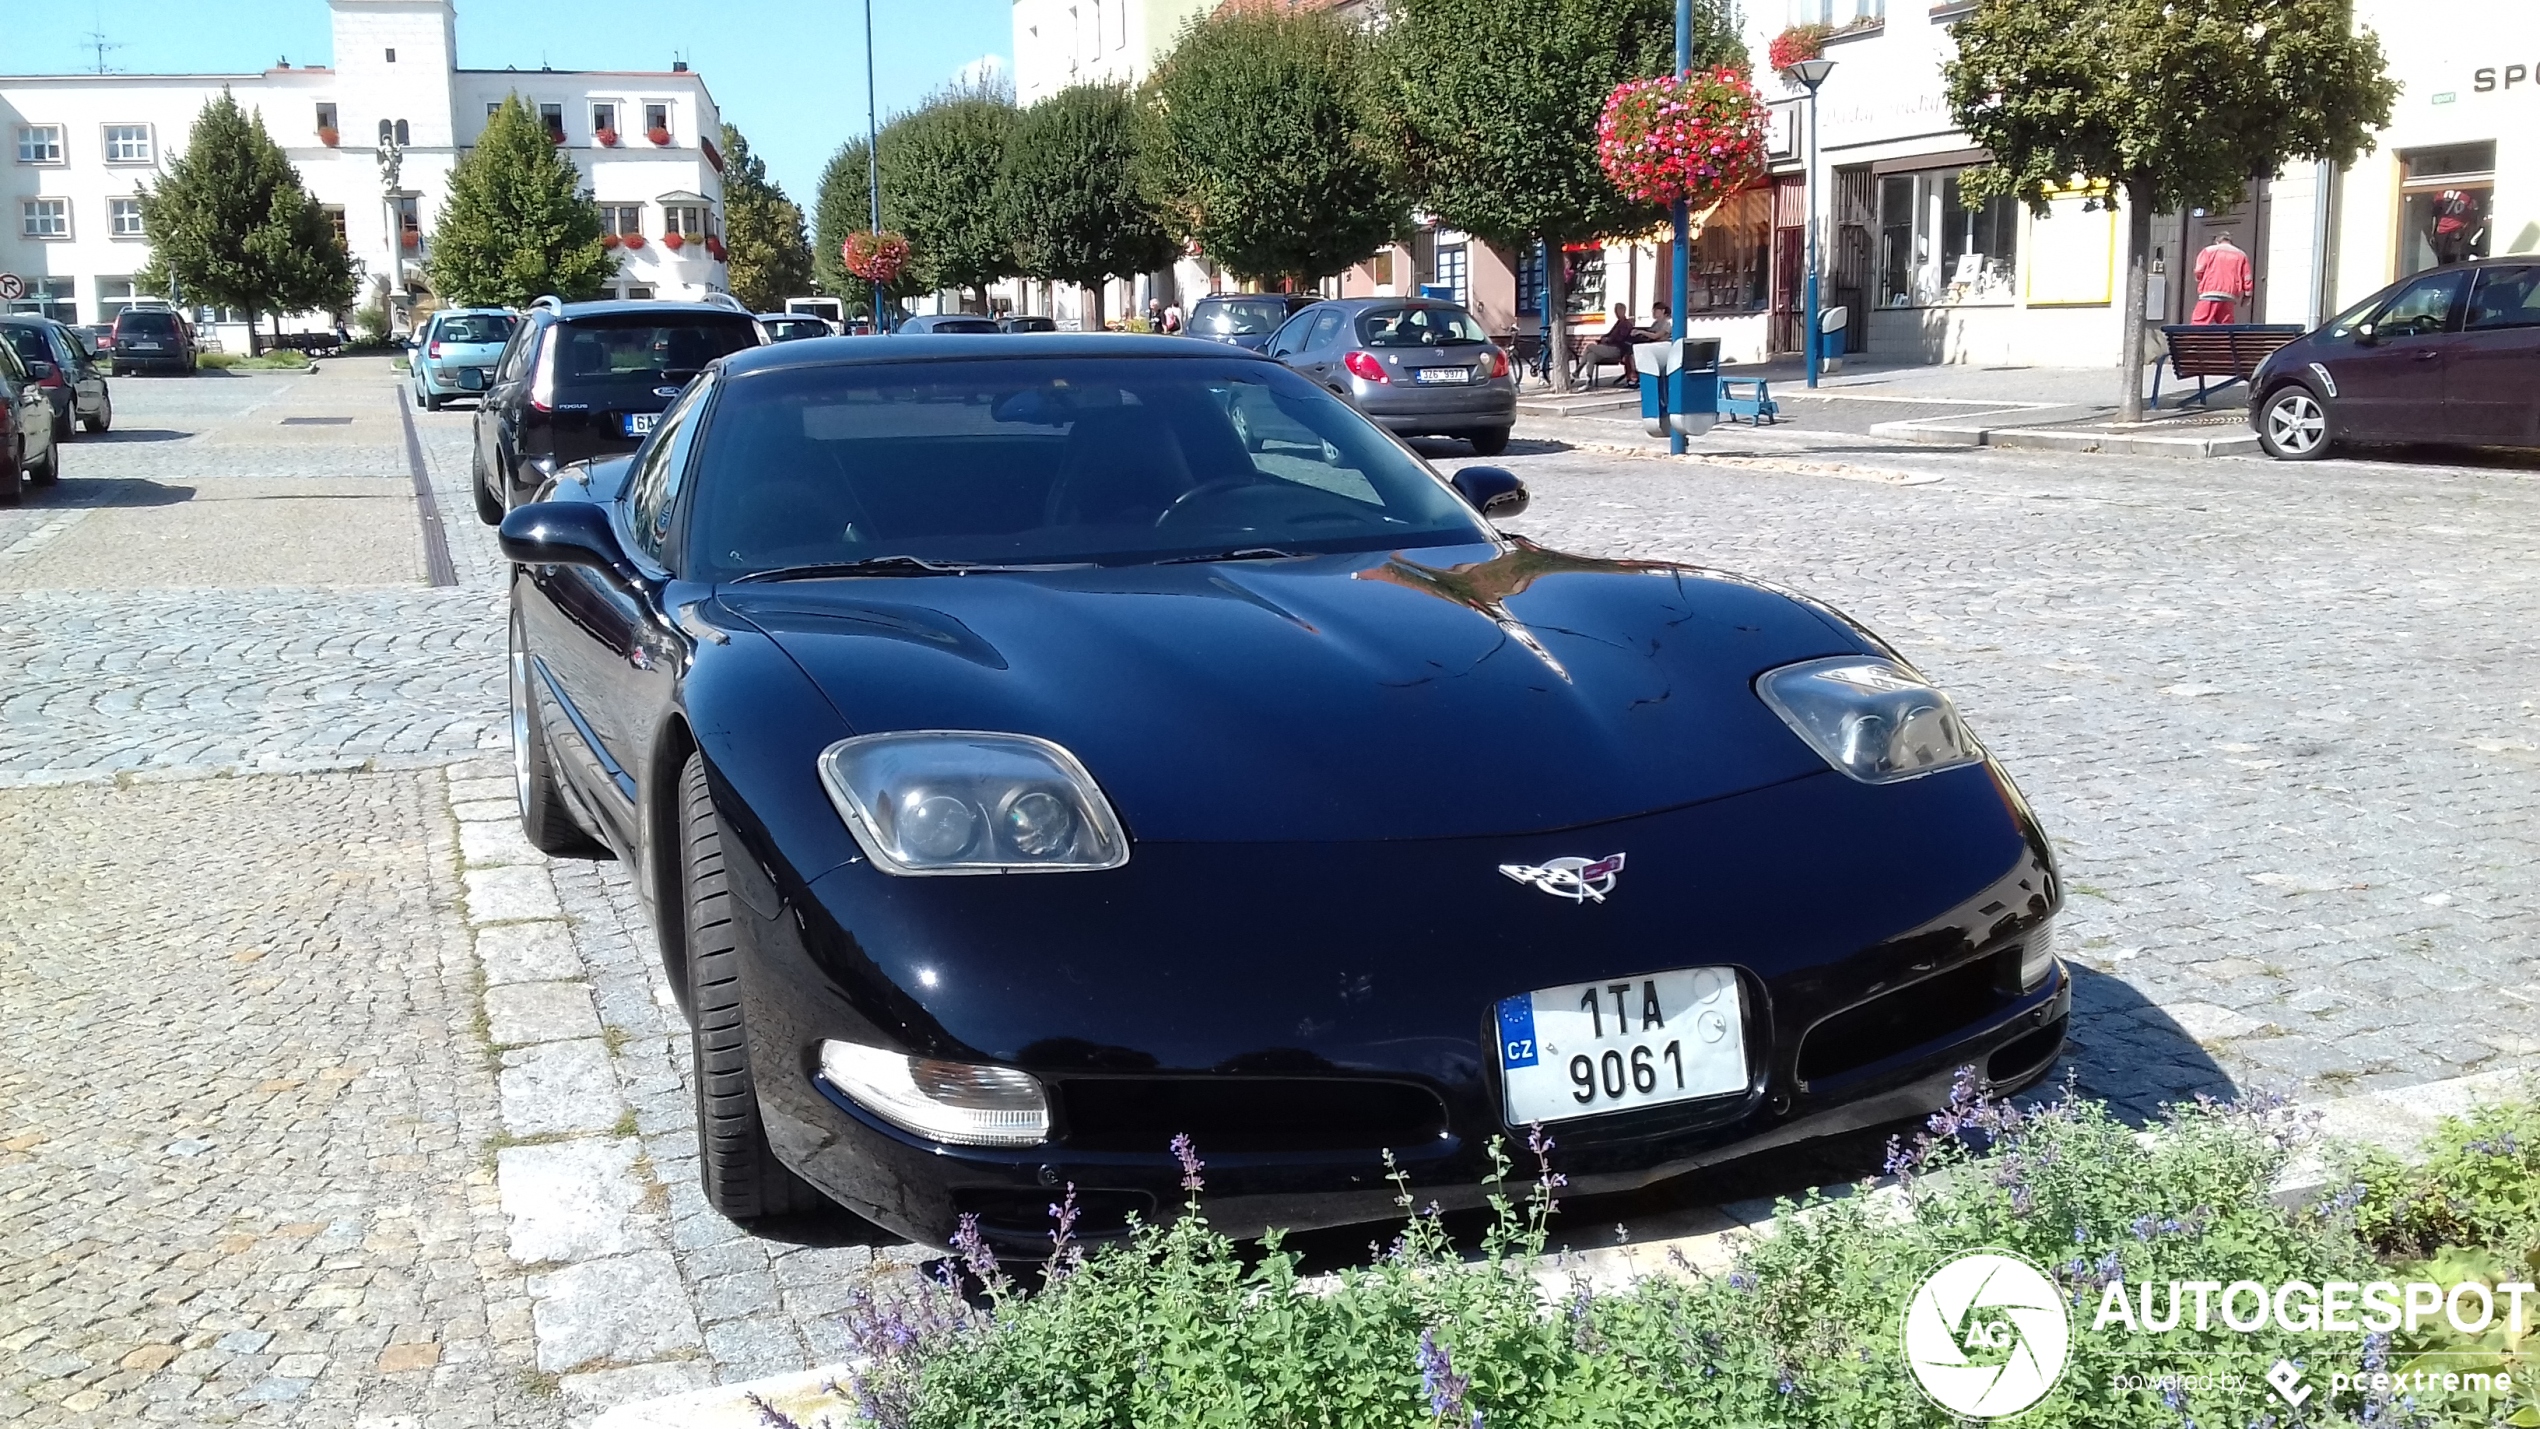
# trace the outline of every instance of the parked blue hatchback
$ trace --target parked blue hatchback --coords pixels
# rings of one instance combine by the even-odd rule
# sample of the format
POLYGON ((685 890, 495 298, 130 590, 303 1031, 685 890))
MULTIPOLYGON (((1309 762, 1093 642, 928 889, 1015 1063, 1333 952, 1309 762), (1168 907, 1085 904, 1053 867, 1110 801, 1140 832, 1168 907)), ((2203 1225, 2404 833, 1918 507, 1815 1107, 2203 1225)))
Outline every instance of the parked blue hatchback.
POLYGON ((453 396, 481 396, 490 383, 490 373, 517 324, 517 316, 506 310, 495 308, 447 309, 434 314, 418 337, 409 359, 410 384, 416 405, 436 412, 453 396))

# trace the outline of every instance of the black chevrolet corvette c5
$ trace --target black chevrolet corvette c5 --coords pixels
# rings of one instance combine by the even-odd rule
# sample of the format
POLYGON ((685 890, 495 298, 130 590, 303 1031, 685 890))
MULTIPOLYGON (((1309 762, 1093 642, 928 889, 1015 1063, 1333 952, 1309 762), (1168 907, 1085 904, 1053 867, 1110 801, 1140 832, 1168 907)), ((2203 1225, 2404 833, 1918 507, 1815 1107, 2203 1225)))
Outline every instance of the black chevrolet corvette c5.
POLYGON ((693 1031, 704 1188, 719 1211, 744 1222, 838 1202, 894 1231, 942 1244, 965 1213, 1005 1243, 1040 1239, 1056 1189, 1072 1184, 1090 1223, 1171 1212, 1181 1172, 1167 1142, 1187 1132, 1207 1159, 1212 1221, 1236 1233, 1389 1215, 1388 1150, 1427 1199, 1471 1201, 1493 1137, 1545 1123, 1580 1191, 1620 1190, 1762 1148, 1928 1112, 1967 1065, 2003 1089, 2040 1077, 2062 1048, 2071 995, 2049 933, 2061 898, 2048 846, 2020 795, 1938 691, 1874 637, 1820 604, 1687 565, 1565 556, 1493 529, 1528 498, 1506 470, 1469 467, 1446 481, 1347 405, 1268 359, 1189 339, 1003 335, 811 340, 729 354, 696 378, 633 457, 571 468, 501 524, 512 561, 511 713, 523 822, 537 845, 627 859, 693 1031))

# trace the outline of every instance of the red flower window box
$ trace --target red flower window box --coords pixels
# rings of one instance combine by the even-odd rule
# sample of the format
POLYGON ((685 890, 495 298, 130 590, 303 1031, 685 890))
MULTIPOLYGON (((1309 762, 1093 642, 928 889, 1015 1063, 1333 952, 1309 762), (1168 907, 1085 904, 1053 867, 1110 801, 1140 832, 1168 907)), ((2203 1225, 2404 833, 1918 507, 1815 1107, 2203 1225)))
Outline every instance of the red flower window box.
POLYGON ((639 233, 630 233, 623 236, 622 241, 625 248, 629 250, 639 250, 645 246, 645 238, 639 233))
POLYGON ((611 128, 602 128, 594 131, 594 137, 597 143, 604 147, 617 147, 619 140, 618 132, 611 128))
POLYGON ((401 236, 401 246, 407 249, 418 249, 420 245, 420 235, 418 230, 405 230, 401 236))
POLYGON ((664 233, 663 243, 665 247, 675 252, 683 248, 687 241, 682 233, 676 230, 664 233))
POLYGON ((1830 26, 1819 24, 1800 24, 1787 27, 1771 41, 1768 50, 1768 63, 1775 71, 1786 75, 1796 63, 1821 57, 1825 41, 1835 32, 1830 26))
POLYGON ((719 262, 727 256, 727 248, 720 239, 710 235, 705 241, 705 247, 710 256, 719 262))
POLYGON ((671 133, 666 127, 655 127, 648 130, 646 136, 648 140, 657 146, 668 146, 671 142, 671 133))
POLYGON ((621 245, 621 236, 614 234, 604 234, 601 241, 604 249, 611 250, 618 249, 621 245))
POLYGON ((338 146, 340 139, 340 134, 337 129, 330 127, 322 127, 317 130, 317 136, 322 144, 330 148, 338 146))

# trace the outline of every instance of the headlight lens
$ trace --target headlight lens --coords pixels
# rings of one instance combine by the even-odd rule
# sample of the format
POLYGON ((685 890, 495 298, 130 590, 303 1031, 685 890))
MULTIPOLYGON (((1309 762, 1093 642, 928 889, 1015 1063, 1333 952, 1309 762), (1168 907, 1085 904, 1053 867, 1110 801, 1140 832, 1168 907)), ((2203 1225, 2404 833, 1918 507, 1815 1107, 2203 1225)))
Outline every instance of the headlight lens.
POLYGON ((1039 1084, 1026 1073, 1005 1067, 934 1060, 843 1041, 825 1040, 820 1045, 820 1069, 824 1078, 854 1101, 901 1128, 937 1141, 973 1146, 1026 1146, 1047 1140, 1049 1125, 1047 1103, 1039 1084))
POLYGON ((859 736, 825 749, 817 764, 827 792, 864 852, 886 873, 907 876, 1102 870, 1128 862, 1127 838, 1107 800, 1078 760, 1055 743, 1027 736, 985 732, 917 731, 859 736))
POLYGON ((1768 672, 1757 681, 1758 695, 1807 743, 1838 770, 1864 783, 1881 784, 1906 780, 1981 761, 1983 752, 1945 694, 1893 661, 1873 656, 1852 656, 1809 661, 1768 672))

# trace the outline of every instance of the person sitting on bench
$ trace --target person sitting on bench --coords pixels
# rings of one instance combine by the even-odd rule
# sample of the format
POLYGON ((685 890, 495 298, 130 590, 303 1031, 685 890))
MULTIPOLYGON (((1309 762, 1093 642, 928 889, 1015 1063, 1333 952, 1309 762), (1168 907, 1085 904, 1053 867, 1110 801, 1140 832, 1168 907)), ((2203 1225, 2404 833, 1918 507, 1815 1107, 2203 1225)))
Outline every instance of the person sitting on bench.
POLYGON ((1638 383, 1631 346, 1638 338, 1638 330, 1633 323, 1627 306, 1618 302, 1612 309, 1613 323, 1581 354, 1590 386, 1594 385, 1596 371, 1605 364, 1619 364, 1623 370, 1623 380, 1626 385, 1638 383))

